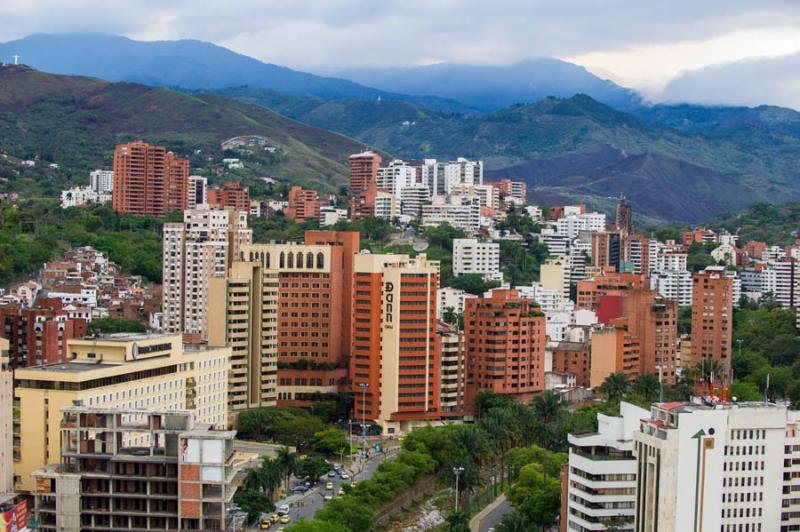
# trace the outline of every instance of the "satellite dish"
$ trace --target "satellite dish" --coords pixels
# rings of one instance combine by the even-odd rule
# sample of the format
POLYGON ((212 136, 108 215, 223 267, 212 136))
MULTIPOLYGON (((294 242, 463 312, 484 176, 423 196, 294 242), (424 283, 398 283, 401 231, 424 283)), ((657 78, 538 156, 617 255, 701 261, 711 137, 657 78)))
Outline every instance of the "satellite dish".
POLYGON ((427 241, 423 240, 419 240, 421 241, 415 241, 412 247, 415 251, 420 252, 426 250, 429 245, 427 241))

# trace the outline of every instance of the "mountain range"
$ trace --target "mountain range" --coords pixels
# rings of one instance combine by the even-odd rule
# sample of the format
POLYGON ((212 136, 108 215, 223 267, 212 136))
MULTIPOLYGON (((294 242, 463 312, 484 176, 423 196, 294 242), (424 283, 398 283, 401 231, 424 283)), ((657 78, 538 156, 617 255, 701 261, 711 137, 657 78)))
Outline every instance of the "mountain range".
POLYGON ((578 66, 554 60, 528 61, 508 67, 471 67, 455 65, 338 73, 356 80, 319 76, 257 61, 209 43, 186 41, 144 43, 114 36, 74 35, 38 35, 0 45, 0 58, 19 52, 23 61, 52 72, 91 75, 130 83, 111 83, 26 70, 17 77, 31 79, 37 90, 31 92, 24 82, 4 83, 7 98, 25 101, 20 107, 6 106, 0 121, 5 145, 30 154, 47 150, 69 158, 71 150, 91 159, 85 144, 101 149, 96 134, 105 141, 134 136, 168 140, 180 148, 201 146, 211 151, 224 136, 241 132, 264 134, 280 145, 284 159, 261 161, 260 171, 330 189, 346 182, 346 155, 366 145, 404 159, 471 157, 485 160, 488 177, 510 176, 528 182, 531 201, 543 202, 585 201, 606 209, 622 191, 632 200, 637 212, 655 221, 674 220, 696 222, 720 212, 742 209, 754 201, 784 201, 800 199, 800 112, 774 106, 736 107, 686 105, 644 105, 636 93, 595 77, 578 66), (47 133, 65 128, 73 135, 57 145, 47 133), (137 118, 134 110, 153 107, 159 110, 137 118), (181 91, 145 87, 140 83, 177 89, 181 91))
POLYGON ((253 182, 258 183, 258 176, 270 176, 331 191, 347 181, 347 155, 364 150, 364 145, 342 135, 313 127, 287 118, 264 107, 209 94, 196 95, 132 83, 113 83, 89 77, 47 74, 22 66, 6 66, 0 69, 0 149, 7 156, 22 159, 41 159, 43 163, 21 174, 0 158, 0 176, 11 180, 11 188, 31 194, 38 192, 54 194, 67 182, 88 184, 88 170, 99 167, 110 167, 113 148, 116 143, 139 138, 166 146, 180 155, 189 158, 192 170, 215 180, 253 177, 253 182), (260 151, 244 157, 251 173, 215 176, 208 159, 220 160, 223 154, 220 142, 237 135, 262 135, 275 151, 260 151), (45 162, 59 164, 58 171, 37 171, 45 162))

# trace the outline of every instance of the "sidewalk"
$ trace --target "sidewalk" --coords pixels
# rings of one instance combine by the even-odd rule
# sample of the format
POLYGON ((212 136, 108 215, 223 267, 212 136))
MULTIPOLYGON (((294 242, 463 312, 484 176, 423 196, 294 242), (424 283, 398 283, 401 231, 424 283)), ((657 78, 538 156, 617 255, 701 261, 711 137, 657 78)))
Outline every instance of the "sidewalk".
POLYGON ((506 500, 505 494, 501 493, 495 500, 488 505, 471 520, 469 524, 470 532, 480 532, 480 526, 483 520, 506 500))

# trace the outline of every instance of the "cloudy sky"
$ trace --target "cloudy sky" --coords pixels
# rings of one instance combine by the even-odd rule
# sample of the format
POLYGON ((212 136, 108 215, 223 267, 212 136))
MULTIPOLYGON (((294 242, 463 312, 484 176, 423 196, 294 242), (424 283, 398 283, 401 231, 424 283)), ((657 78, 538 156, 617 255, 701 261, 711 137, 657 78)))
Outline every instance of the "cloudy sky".
POLYGON ((654 100, 682 98, 713 103, 750 103, 757 93, 752 75, 771 76, 769 102, 800 107, 800 77, 796 67, 800 62, 800 0, 673 0, 666 2, 635 0, 507 0, 476 1, 434 0, 138 0, 123 2, 104 0, 1 0, 0 5, 0 41, 9 41, 31 33, 89 31, 119 34, 142 40, 191 38, 207 40, 263 60, 313 72, 329 72, 344 68, 453 62, 481 64, 506 64, 532 57, 556 57, 584 65, 594 73, 639 90, 654 100), (714 94, 732 80, 748 86, 738 86, 736 96, 714 94))

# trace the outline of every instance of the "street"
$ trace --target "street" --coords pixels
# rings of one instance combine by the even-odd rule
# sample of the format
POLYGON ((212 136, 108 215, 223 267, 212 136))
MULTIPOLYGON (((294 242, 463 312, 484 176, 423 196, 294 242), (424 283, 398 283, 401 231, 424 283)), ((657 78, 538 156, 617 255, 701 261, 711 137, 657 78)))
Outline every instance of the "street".
POLYGON ((481 522, 479 528, 479 532, 486 532, 491 528, 496 528, 504 516, 512 510, 511 503, 507 500, 505 500, 501 503, 488 514, 484 518, 481 522))
MULTIPOLYGON (((282 505, 289 505, 291 519, 290 524, 302 519, 311 519, 316 511, 324 506, 324 495, 329 492, 336 497, 342 484, 357 482, 370 478, 374 473, 380 463, 384 460, 392 457, 396 453, 391 451, 387 453, 372 453, 364 465, 359 459, 355 459, 352 469, 345 468, 351 479, 343 481, 338 474, 332 478, 325 475, 319 479, 318 484, 304 494, 293 494, 275 503, 276 509, 282 505), (333 490, 327 490, 325 485, 329 482, 333 483, 333 490)), ((258 530, 257 525, 249 530, 258 530)), ((294 480, 293 485, 298 482, 294 480)))

